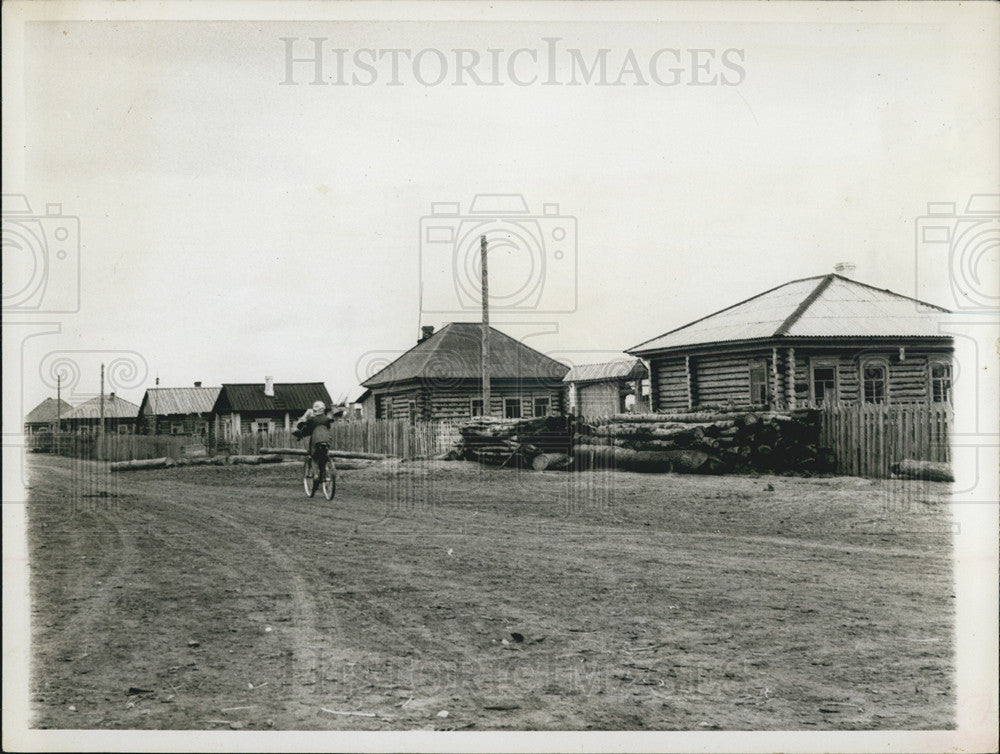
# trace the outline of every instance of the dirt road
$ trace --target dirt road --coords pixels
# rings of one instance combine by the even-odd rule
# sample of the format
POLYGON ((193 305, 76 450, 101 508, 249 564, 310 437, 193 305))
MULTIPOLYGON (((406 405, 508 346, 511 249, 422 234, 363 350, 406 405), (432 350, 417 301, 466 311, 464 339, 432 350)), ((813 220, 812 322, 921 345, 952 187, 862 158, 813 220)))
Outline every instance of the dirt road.
POLYGON ((44 728, 267 729, 942 729, 954 725, 951 530, 946 485, 837 478, 729 477, 508 471, 453 461, 341 472, 336 501, 305 498, 298 482, 299 466, 201 467, 106 475, 93 464, 32 455, 28 513, 32 592, 34 726, 44 728))

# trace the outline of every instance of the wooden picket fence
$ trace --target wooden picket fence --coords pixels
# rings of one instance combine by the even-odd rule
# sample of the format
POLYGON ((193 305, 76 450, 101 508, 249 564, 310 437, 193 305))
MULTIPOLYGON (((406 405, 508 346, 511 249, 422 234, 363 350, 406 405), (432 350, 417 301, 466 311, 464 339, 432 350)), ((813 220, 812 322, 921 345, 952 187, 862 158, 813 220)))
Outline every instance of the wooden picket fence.
POLYGON ((836 472, 840 474, 876 478, 889 478, 891 465, 905 459, 950 462, 951 457, 949 444, 953 419, 952 409, 946 405, 909 404, 895 405, 854 404, 825 406, 821 410, 821 444, 831 449, 836 457, 836 472))
POLYGON ((187 456, 204 455, 206 451, 202 444, 190 437, 166 435, 105 434, 101 435, 84 435, 69 433, 47 433, 26 437, 26 447, 31 452, 47 452, 79 459, 107 461, 134 460, 167 457, 177 459, 187 456))
MULTIPOLYGON (((412 423, 405 419, 391 420, 336 422, 331 425, 332 439, 331 448, 337 450, 372 453, 380 453, 410 460, 432 456, 446 451, 453 447, 459 438, 456 424, 449 422, 418 422, 412 423)), ((248 433, 228 442, 228 451, 235 454, 254 454, 267 447, 305 447, 305 441, 294 438, 289 430, 278 429, 269 433, 248 433)))
MULTIPOLYGON (((256 454, 264 447, 305 447, 304 441, 295 439, 289 431, 280 429, 269 433, 249 433, 232 440, 216 442, 216 448, 206 448, 198 439, 186 436, 158 435, 83 435, 67 433, 43 434, 25 437, 25 443, 28 451, 54 453, 79 459, 110 461, 133 460, 164 457, 176 459, 209 453, 256 454)), ((405 419, 362 422, 335 422, 332 426, 332 449, 358 452, 379 453, 409 459, 429 457, 450 450, 460 439, 456 422, 410 422, 405 419)))

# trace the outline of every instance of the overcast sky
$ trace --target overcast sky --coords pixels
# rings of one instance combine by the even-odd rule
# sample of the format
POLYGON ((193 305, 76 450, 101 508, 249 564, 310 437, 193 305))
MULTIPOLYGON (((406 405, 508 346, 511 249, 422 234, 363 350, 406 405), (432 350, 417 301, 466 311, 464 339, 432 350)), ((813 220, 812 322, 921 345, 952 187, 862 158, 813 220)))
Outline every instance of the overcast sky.
MULTIPOLYGON (((335 398, 352 393, 371 369, 414 344, 420 325, 478 319, 478 310, 421 314, 420 281, 425 309, 458 301, 449 273, 453 250, 446 237, 431 244, 420 223, 437 202, 459 203, 463 215, 476 194, 522 194, 531 212, 507 228, 493 224, 491 270, 498 293, 528 308, 515 314, 495 306, 494 322, 538 349, 575 362, 595 361, 787 280, 831 272, 836 261, 854 262, 861 281, 952 306, 946 256, 929 250, 915 263, 915 221, 932 201, 964 204, 971 193, 997 190, 996 40, 955 10, 913 6, 893 17, 872 7, 801 13, 782 22, 772 9, 732 22, 700 21, 697 6, 647 6, 642 21, 507 22, 45 22, 25 26, 22 144, 5 148, 5 192, 25 193, 36 218, 52 202, 80 220, 80 312, 37 318, 61 324, 62 332, 27 341, 23 356, 25 409, 55 392, 40 379, 57 357, 75 359, 82 373, 70 399, 81 400, 98 390, 96 363, 133 351, 141 369, 115 379, 121 393, 138 402, 145 387, 252 381, 324 381, 335 398), (299 58, 313 55, 312 38, 323 38, 322 85, 313 85, 313 63, 293 63, 294 85, 285 85, 287 43, 299 58), (456 49, 475 50, 480 64, 456 86, 456 49), (606 48, 607 77, 586 82, 578 64, 597 62, 606 48), (530 280, 532 296, 517 296, 518 280, 530 280), (448 75, 433 86, 442 60, 448 75)), ((54 303, 76 279, 53 264, 45 295, 54 303)), ((460 216, 427 223, 477 237, 478 230, 460 216)), ((5 129, 12 128, 17 88, 5 95, 5 129)), ((470 276, 464 248, 459 249, 460 275, 470 276)))

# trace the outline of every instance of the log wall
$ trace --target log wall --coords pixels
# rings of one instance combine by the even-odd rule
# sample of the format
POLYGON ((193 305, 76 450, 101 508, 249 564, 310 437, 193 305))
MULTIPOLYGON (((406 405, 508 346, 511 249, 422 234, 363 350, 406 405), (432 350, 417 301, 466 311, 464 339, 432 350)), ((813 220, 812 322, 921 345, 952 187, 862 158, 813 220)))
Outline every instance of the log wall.
POLYGON ((871 361, 887 365, 889 405, 930 402, 930 363, 950 360, 951 351, 946 347, 935 348, 905 349, 905 358, 900 359, 899 347, 838 349, 827 347, 803 347, 791 341, 788 346, 756 348, 718 353, 695 354, 683 355, 651 358, 655 401, 654 409, 658 411, 686 410, 690 389, 692 406, 731 405, 736 408, 751 407, 750 382, 750 361, 758 358, 764 362, 771 405, 778 408, 788 407, 792 394, 797 408, 813 405, 810 388, 811 367, 816 359, 832 360, 836 366, 838 399, 840 403, 858 403, 863 399, 861 379, 862 364, 871 361), (791 359, 789 348, 795 352, 791 359))
POLYGON ((654 400, 653 409, 657 411, 683 410, 688 408, 685 366, 685 360, 683 356, 676 357, 661 357, 650 359, 650 365, 653 375, 651 383, 651 389, 654 400))
POLYGON ((797 349, 795 351, 795 396, 798 405, 811 405, 810 374, 815 359, 836 359, 838 387, 838 401, 842 403, 858 403, 862 401, 861 371, 863 362, 871 361, 888 365, 888 404, 921 403, 931 402, 930 367, 931 363, 950 360, 950 353, 945 349, 905 350, 905 359, 899 360, 899 349, 866 349, 843 353, 833 353, 825 349, 797 349))
POLYGON ((211 417, 207 414, 203 416, 195 414, 181 415, 154 415, 144 414, 140 423, 140 433, 145 434, 170 435, 175 434, 207 436, 211 422, 211 417), (174 433, 174 425, 180 425, 180 432, 174 433))
MULTIPOLYGON (((381 401, 384 396, 393 396, 391 419, 410 419, 409 402, 414 401, 418 420, 425 421, 446 421, 471 418, 471 400, 481 397, 481 386, 477 380, 468 380, 447 384, 442 380, 438 385, 424 385, 410 384, 386 390, 374 389, 375 401, 381 401)), ((564 409, 564 398, 561 383, 551 385, 537 381, 495 380, 491 383, 491 412, 493 416, 504 417, 505 398, 516 398, 520 400, 522 418, 533 417, 535 398, 549 398, 549 413, 560 414, 564 409)))

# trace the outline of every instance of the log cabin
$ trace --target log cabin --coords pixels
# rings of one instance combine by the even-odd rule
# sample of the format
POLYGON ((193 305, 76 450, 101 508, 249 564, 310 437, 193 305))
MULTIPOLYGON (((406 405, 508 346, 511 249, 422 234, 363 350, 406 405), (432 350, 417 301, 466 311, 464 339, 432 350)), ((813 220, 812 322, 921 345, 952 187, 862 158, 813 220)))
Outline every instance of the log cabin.
POLYGON ((323 382, 301 383, 276 383, 268 376, 263 383, 223 384, 211 410, 210 438, 213 443, 218 440, 231 440, 241 435, 251 433, 266 433, 280 429, 284 430, 293 429, 295 421, 316 401, 323 401, 326 406, 331 406, 331 398, 323 382))
POLYGON ((563 379, 566 389, 565 401, 570 414, 585 417, 600 417, 643 410, 642 382, 648 377, 647 369, 639 358, 623 358, 601 363, 573 365, 563 379))
POLYGON ((193 387, 173 388, 148 388, 141 402, 137 421, 136 432, 144 434, 160 434, 185 435, 207 439, 213 417, 212 410, 221 390, 221 387, 202 387, 201 382, 195 382, 193 387))
POLYGON ((73 407, 68 402, 49 397, 32 409, 24 418, 24 434, 29 436, 43 433, 47 433, 55 431, 58 419, 71 411, 73 407))
MULTIPOLYGON (((466 419, 484 414, 481 373, 482 345, 482 324, 474 322, 454 322, 435 332, 433 327, 425 327, 416 345, 362 383, 372 393, 365 399, 374 405, 374 419, 405 418, 411 421, 452 420, 466 419)), ((564 410, 562 379, 570 368, 490 326, 488 344, 491 394, 489 414, 496 417, 522 418, 561 414, 564 410)))
POLYGON ((654 411, 685 410, 699 406, 722 405, 787 409, 835 403, 901 404, 906 403, 952 403, 953 339, 940 328, 948 312, 943 308, 834 274, 791 281, 630 348, 628 352, 649 362, 651 373, 651 395, 654 411))
MULTIPOLYGON (((104 431, 109 434, 131 434, 134 430, 139 406, 111 392, 103 399, 104 431)), ((81 434, 93 434, 99 429, 101 418, 101 397, 97 396, 77 406, 61 417, 61 430, 81 434)))

